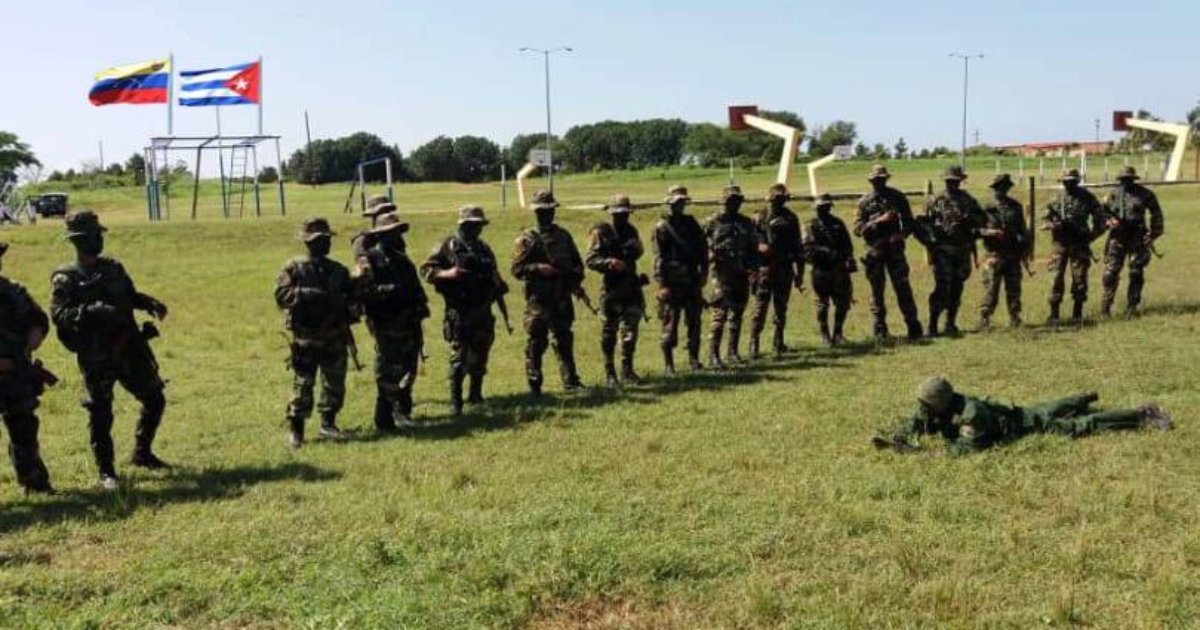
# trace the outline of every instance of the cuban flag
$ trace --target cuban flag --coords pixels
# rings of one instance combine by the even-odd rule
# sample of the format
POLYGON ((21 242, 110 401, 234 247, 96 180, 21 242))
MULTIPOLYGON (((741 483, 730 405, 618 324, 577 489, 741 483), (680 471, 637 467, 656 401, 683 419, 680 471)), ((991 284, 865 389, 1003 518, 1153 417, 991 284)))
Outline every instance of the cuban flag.
POLYGON ((179 105, 186 107, 260 104, 261 62, 253 62, 228 67, 180 72, 181 80, 179 105))

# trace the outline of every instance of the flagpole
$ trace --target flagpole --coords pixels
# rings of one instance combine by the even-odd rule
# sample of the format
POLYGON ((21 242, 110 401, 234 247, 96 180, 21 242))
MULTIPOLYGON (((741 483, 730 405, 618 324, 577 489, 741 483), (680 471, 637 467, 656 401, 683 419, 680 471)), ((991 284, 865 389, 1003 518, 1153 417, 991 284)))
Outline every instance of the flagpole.
POLYGON ((259 83, 258 88, 258 135, 262 136, 263 132, 263 67, 262 63, 263 59, 261 55, 260 55, 257 62, 258 66, 259 83))
POLYGON ((169 53, 168 92, 168 116, 167 118, 168 126, 167 136, 173 136, 173 117, 174 95, 174 78, 175 70, 173 53, 169 53))

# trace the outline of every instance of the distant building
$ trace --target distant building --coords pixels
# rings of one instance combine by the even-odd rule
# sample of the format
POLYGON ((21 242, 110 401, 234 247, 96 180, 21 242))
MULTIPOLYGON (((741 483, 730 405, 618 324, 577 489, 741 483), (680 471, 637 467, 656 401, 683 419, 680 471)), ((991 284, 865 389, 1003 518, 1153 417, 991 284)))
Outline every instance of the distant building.
POLYGON ((1115 142, 1047 142, 996 146, 995 149, 1006 154, 1017 155, 1028 157, 1060 157, 1064 155, 1077 155, 1082 152, 1088 155, 1102 155, 1112 152, 1115 147, 1115 142))

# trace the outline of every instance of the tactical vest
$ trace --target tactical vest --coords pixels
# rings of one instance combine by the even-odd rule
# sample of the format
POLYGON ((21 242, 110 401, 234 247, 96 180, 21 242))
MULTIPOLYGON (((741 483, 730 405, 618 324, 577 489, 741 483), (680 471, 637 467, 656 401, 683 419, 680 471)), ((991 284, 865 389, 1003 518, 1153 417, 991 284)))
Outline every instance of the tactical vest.
POLYGON ((448 252, 450 261, 453 266, 467 272, 456 282, 436 283, 437 290, 447 300, 447 309, 459 311, 489 306, 498 297, 499 289, 496 281, 497 273, 497 263, 493 252, 481 239, 472 244, 456 235, 448 238, 443 245, 443 250, 448 252))
POLYGON ((112 259, 100 257, 91 270, 86 270, 77 263, 61 267, 53 274, 52 281, 57 289, 61 282, 72 307, 81 307, 95 303, 102 303, 114 307, 117 312, 115 317, 105 319, 89 318, 78 326, 56 326, 56 333, 59 339, 68 350, 75 353, 95 354, 109 352, 116 339, 127 335, 136 334, 137 326, 134 314, 135 290, 132 281, 119 263, 112 259))
POLYGON ((745 271, 756 265, 755 256, 756 239, 753 224, 749 219, 741 215, 730 216, 722 214, 715 217, 710 224, 709 233, 710 247, 712 251, 714 268, 724 272, 734 272, 745 271))

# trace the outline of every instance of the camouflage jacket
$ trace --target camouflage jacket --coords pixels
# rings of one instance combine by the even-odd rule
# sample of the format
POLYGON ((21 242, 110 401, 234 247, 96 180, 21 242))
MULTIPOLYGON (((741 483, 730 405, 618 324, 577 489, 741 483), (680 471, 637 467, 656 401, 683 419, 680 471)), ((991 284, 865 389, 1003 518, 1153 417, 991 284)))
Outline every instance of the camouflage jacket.
POLYGON ((39 306, 22 286, 0 275, 0 358, 7 359, 18 365, 29 362, 27 343, 30 332, 39 329, 44 336, 49 330, 49 319, 45 311, 39 306))
POLYGON ((338 346, 348 343, 347 331, 352 319, 352 301, 354 292, 349 272, 344 265, 325 257, 301 256, 288 261, 280 272, 275 284, 274 295, 277 306, 287 312, 286 326, 293 336, 295 343, 302 346, 338 346))
POLYGON ((819 215, 808 222, 803 237, 805 256, 813 266, 814 272, 847 271, 853 267, 853 245, 848 229, 842 220, 831 214, 823 219, 819 215))
POLYGON ((997 196, 984 208, 985 228, 1004 232, 999 236, 986 236, 982 238, 985 249, 990 253, 1006 257, 1024 257, 1028 250, 1030 236, 1024 216, 1024 209, 1020 202, 1008 196, 997 196))
POLYGON ((1107 198, 1104 205, 1108 217, 1118 220, 1120 224, 1112 228, 1111 237, 1125 243, 1140 243, 1148 235, 1152 238, 1159 238, 1164 232, 1164 223, 1162 210, 1155 194, 1144 186, 1135 184, 1128 190, 1118 188, 1112 191, 1107 198), (1147 225, 1147 214, 1149 214, 1149 225, 1147 225))
POLYGON ((1049 204, 1043 217, 1043 224, 1050 229, 1055 243, 1067 246, 1086 246, 1105 232, 1105 213, 1100 203, 1090 191, 1080 188, 1074 193, 1062 192, 1049 204))
POLYGON ((601 299, 606 301, 637 302, 644 301, 641 283, 636 264, 643 254, 644 249, 637 229, 631 224, 619 227, 609 223, 596 224, 589 235, 589 245, 585 261, 587 268, 602 275, 602 286, 601 299), (607 267, 610 259, 621 260, 625 265, 625 270, 621 272, 612 271, 607 267))
POLYGON ((854 233, 864 239, 869 247, 876 250, 903 249, 903 243, 893 243, 892 239, 897 236, 906 237, 912 233, 914 225, 914 219, 909 202, 903 193, 893 188, 886 188, 880 193, 872 191, 863 196, 859 201, 853 227, 854 233), (872 224, 872 221, 889 212, 895 212, 896 220, 872 224))
POLYGON ((800 222, 796 214, 788 208, 784 207, 776 211, 767 208, 759 212, 755 222, 759 241, 768 245, 768 251, 762 256, 764 265, 771 267, 782 267, 797 266, 797 273, 802 273, 804 257, 800 222))
POLYGON ((57 268, 51 278, 52 290, 50 311, 59 339, 68 350, 88 359, 111 356, 130 347, 130 342, 142 340, 134 314, 134 310, 149 310, 154 302, 153 298, 138 292, 132 280, 117 260, 101 256, 92 267, 86 269, 77 262, 57 268), (107 305, 114 310, 103 309, 98 305, 107 305))
POLYGON ((378 243, 367 252, 365 257, 370 268, 370 282, 363 290, 360 298, 371 332, 377 336, 401 337, 408 335, 419 335, 420 323, 429 316, 428 299, 414 264, 403 250, 391 250, 378 243))
POLYGON ((932 233, 933 246, 940 249, 954 251, 965 251, 973 247, 979 231, 985 221, 982 209, 973 196, 962 190, 954 192, 946 190, 931 199, 925 209, 925 215, 928 219, 932 233))
POLYGON ((681 288, 699 286, 705 281, 708 271, 708 250, 704 230, 693 216, 684 214, 676 216, 668 214, 654 228, 653 239, 655 252, 654 271, 654 278, 661 286, 681 288))
POLYGON ((524 283, 524 292, 527 302, 544 305, 557 304, 570 299, 573 292, 581 286, 584 279, 584 263, 570 233, 556 224, 545 228, 531 228, 522 233, 515 241, 511 267, 512 275, 524 283), (552 277, 545 277, 535 271, 535 265, 547 264, 555 268, 558 273, 552 277))
POLYGON ((722 277, 746 276, 760 266, 760 259, 758 251, 758 235, 754 222, 749 218, 741 214, 731 214, 724 212, 717 212, 705 223, 704 230, 711 255, 711 262, 713 273, 722 277))
POLYGON ((445 299, 447 312, 461 313, 483 308, 490 309, 492 303, 508 292, 509 288, 500 275, 496 258, 491 248, 482 240, 467 241, 457 234, 442 241, 420 268, 421 276, 433 285, 437 291, 445 299), (436 279, 438 272, 456 268, 465 273, 458 279, 450 282, 436 279))
POLYGON ((891 434, 894 440, 911 444, 922 435, 940 435, 947 443, 948 454, 959 455, 973 453, 1021 437, 1029 428, 1023 408, 988 400, 956 394, 948 412, 941 414, 932 414, 924 405, 918 404, 913 414, 902 422, 891 434))

